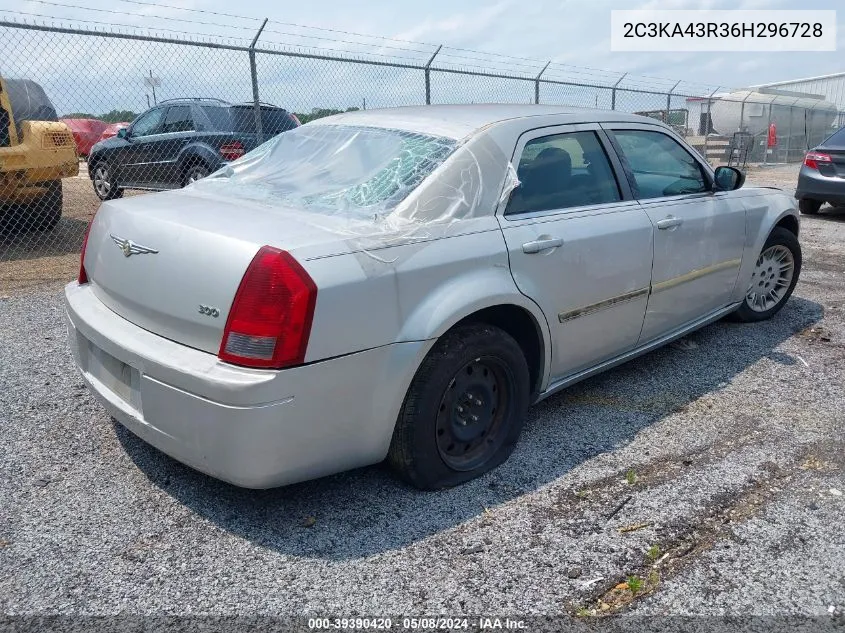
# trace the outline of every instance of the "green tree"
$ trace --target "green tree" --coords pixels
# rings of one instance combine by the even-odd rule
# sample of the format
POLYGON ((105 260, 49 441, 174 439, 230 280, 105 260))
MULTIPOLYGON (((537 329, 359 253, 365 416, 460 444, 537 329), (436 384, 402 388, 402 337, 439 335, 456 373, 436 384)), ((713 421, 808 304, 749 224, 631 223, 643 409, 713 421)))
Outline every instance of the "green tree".
POLYGON ((304 124, 310 121, 344 112, 357 111, 361 108, 355 107, 350 107, 345 110, 326 108, 314 108, 308 113, 294 113, 301 123, 304 124))

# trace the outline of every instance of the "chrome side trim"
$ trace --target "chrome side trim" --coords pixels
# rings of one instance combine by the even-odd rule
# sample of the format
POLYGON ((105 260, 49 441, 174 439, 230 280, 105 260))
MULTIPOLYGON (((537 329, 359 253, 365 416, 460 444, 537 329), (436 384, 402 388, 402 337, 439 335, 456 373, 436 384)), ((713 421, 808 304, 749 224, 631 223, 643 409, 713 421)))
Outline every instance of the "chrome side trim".
POLYGON ((570 320, 586 316, 621 303, 627 302, 645 295, 649 294, 649 288, 645 287, 592 304, 566 312, 559 313, 558 318, 559 322, 563 323, 570 320))
POLYGON ((740 266, 741 262, 741 258, 735 258, 737 259, 727 260, 714 265, 699 269, 690 272, 652 285, 652 293, 664 291, 714 273, 740 266))
POLYGON ((573 384, 621 364, 655 349, 718 320, 738 308, 742 302, 737 302, 731 304, 676 330, 673 332, 604 362, 553 382, 545 391, 537 395, 532 403, 536 403, 573 384))

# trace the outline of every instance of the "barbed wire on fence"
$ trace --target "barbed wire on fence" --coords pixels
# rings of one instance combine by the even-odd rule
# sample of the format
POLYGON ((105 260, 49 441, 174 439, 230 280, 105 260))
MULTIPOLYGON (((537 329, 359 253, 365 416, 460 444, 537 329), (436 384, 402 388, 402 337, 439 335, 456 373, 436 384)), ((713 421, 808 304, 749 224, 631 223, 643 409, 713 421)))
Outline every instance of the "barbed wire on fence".
MULTIPOLYGON (((153 27, 83 19, 65 26, 48 14, 0 9, 0 78, 8 83, 14 78, 28 79, 44 98, 41 119, 21 116, 12 103, 5 122, 0 115, 0 157, 13 156, 0 171, 0 295, 13 288, 73 277, 85 228, 102 200, 159 189, 178 188, 295 124, 346 110, 422 104, 502 102, 548 104, 616 110, 645 115, 668 124, 712 163, 794 162, 844 120, 837 104, 771 89, 740 90, 530 58, 265 20, 137 0, 118 0, 126 4, 214 16, 198 20, 163 16, 153 27), (200 139, 214 151, 209 156, 173 154, 174 139, 200 139), (227 28, 225 33, 196 33, 169 27, 177 23, 227 28), (132 143, 108 138, 133 121, 132 143), (225 25, 216 18, 241 18, 245 23, 225 25), (44 17, 44 24, 19 19, 44 17)), ((75 4, 58 0, 33 0, 47 8, 78 8, 75 4)), ((131 15, 119 9, 97 9, 107 15, 131 15)))

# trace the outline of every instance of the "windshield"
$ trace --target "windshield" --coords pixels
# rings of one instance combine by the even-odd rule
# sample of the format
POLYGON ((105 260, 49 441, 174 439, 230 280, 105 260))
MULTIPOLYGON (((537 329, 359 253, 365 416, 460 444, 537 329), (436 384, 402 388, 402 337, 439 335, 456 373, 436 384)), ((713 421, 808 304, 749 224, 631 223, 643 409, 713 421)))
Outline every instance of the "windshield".
POLYGON ((450 155, 456 145, 455 140, 398 130, 334 125, 306 125, 277 136, 205 179, 197 182, 195 188, 219 194, 296 207, 308 212, 366 218, 389 213, 440 164, 450 155))

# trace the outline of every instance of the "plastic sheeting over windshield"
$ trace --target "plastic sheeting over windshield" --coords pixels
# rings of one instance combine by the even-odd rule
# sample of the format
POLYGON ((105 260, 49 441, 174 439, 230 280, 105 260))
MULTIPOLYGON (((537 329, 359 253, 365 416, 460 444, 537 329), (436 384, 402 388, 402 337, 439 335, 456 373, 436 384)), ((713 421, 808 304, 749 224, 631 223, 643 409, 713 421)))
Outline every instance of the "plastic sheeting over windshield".
POLYGON ((463 141, 415 132, 384 128, 322 123, 303 126, 281 134, 189 188, 196 193, 258 202, 296 214, 299 219, 349 237, 387 237, 424 239, 432 235, 430 229, 435 225, 448 226, 457 221, 487 215, 492 217, 504 183, 506 194, 517 184, 514 171, 504 155, 492 141, 483 137, 463 141))

